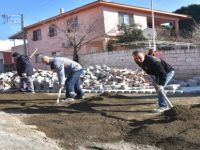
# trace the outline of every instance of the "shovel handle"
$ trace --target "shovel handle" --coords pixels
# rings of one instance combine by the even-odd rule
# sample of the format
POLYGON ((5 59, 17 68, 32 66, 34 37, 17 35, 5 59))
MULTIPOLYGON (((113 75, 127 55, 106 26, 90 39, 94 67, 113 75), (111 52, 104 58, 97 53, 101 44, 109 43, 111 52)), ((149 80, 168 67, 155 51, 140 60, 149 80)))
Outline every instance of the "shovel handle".
MULTIPOLYGON (((169 108, 173 108, 173 105, 172 104, 164 92, 165 91, 160 91, 160 92, 166 101, 167 104, 169 108)), ((153 76, 150 76, 153 84, 156 89, 158 85, 155 83, 153 76)))
POLYGON ((62 90, 62 88, 59 88, 58 95, 56 103, 59 103, 60 101, 61 94, 62 90))

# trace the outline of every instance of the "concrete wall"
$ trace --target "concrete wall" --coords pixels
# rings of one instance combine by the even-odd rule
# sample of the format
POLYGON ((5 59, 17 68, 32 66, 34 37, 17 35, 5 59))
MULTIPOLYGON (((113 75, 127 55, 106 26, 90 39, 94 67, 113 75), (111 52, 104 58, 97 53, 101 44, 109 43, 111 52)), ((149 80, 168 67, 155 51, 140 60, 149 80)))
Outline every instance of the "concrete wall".
POLYGON ((160 57, 167 61, 170 64, 175 68, 176 72, 176 78, 183 79, 191 78, 195 76, 200 75, 200 49, 193 49, 189 50, 179 50, 165 51, 161 51, 160 53, 160 57))
MULTIPOLYGON (((159 51, 157 56, 165 60, 170 64, 173 66, 176 71, 175 78, 178 79, 184 79, 191 78, 197 75, 200 75, 200 49, 196 49, 192 50, 179 50, 163 51, 159 51)), ((111 67, 125 68, 134 69, 134 70, 138 68, 138 67, 135 63, 132 57, 132 51, 134 50, 128 50, 124 51, 119 51, 107 52, 95 54, 82 55, 80 56, 81 64, 84 66, 94 65, 96 64, 101 65, 105 64, 111 67)))

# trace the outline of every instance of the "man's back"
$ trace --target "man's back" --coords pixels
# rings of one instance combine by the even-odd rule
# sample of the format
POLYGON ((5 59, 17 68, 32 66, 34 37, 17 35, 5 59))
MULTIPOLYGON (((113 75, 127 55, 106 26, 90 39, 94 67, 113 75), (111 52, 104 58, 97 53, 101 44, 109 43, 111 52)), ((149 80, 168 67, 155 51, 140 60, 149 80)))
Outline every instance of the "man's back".
POLYGON ((22 73, 26 73, 28 75, 32 75, 33 73, 33 68, 31 63, 28 57, 24 56, 25 55, 20 55, 17 59, 17 65, 16 63, 17 67, 16 65, 18 73, 20 76, 22 73))
POLYGON ((63 66, 65 70, 65 72, 72 72, 82 69, 82 66, 78 63, 70 59, 62 57, 57 57, 52 60, 54 61, 52 61, 55 68, 56 69, 61 68, 63 66))
POLYGON ((146 55, 145 58, 144 62, 140 63, 138 63, 139 66, 149 74, 154 75, 160 75, 160 72, 165 73, 167 73, 173 70, 174 70, 171 65, 170 65, 163 60, 153 56, 146 55))

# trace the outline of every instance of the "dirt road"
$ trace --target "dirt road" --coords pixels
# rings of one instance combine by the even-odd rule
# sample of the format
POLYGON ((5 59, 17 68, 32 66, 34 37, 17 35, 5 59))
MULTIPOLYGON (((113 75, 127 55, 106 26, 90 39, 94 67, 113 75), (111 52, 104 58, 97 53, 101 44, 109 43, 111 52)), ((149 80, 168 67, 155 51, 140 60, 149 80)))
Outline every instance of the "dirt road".
POLYGON ((14 116, 4 112, 0 112, 0 149, 3 150, 42 150, 46 149, 51 150, 61 150, 56 142, 48 138, 47 138, 45 134, 41 132, 36 130, 36 126, 25 125, 25 124, 21 122, 18 118, 14 116))
POLYGON ((170 97, 174 105, 180 108, 178 105, 183 105, 180 110, 185 110, 181 114, 185 113, 189 118, 184 118, 180 116, 173 118, 168 118, 164 115, 160 115, 152 113, 152 109, 156 107, 156 97, 153 95, 113 95, 107 94, 100 96, 95 96, 87 98, 86 100, 69 105, 65 104, 58 106, 54 106, 56 95, 46 95, 42 94, 30 95, 17 94, 11 95, 2 94, 0 98, 0 109, 5 112, 9 112, 23 120, 27 124, 32 125, 36 125, 40 131, 44 132, 49 137, 59 141, 60 146, 65 149, 89 149, 94 150, 98 149, 102 150, 109 149, 115 150, 122 149, 148 150, 165 149, 192 149, 197 150, 200 146, 200 117, 200 108, 198 104, 200 103, 200 95, 185 95, 174 97, 170 97))

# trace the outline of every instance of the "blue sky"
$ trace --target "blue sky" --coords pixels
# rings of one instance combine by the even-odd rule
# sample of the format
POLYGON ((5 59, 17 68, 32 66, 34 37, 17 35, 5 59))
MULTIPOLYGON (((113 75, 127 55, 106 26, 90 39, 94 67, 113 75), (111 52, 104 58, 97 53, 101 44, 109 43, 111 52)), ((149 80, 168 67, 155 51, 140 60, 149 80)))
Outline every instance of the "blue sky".
MULTIPOLYGON (((64 7, 65 11, 67 11, 80 6, 95 1, 93 0, 2 0, 0 6, 0 14, 1 15, 4 14, 19 14, 23 13, 25 17, 25 25, 29 25, 33 23, 34 23, 46 18, 57 15, 59 13, 59 9, 64 7)), ((173 11, 182 6, 186 6, 190 4, 200 4, 200 0, 154 0, 155 5, 155 9, 169 11, 173 11)), ((8 23, 10 24, 5 24, 4 25, 3 20, 0 15, 0 38, 0 40, 8 39, 6 38, 20 30, 20 26, 16 24, 8 23)), ((144 7, 150 7, 150 0, 112 0, 115 2, 127 4, 144 7)))

